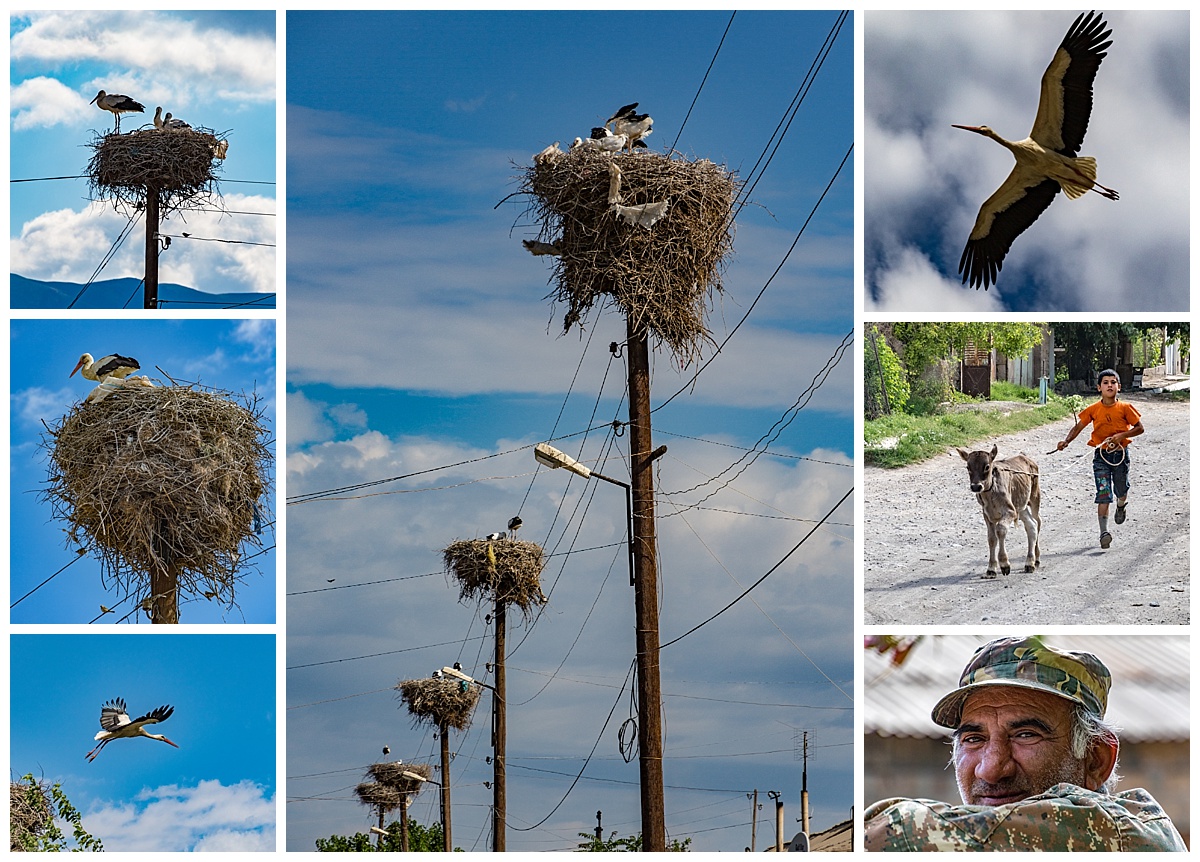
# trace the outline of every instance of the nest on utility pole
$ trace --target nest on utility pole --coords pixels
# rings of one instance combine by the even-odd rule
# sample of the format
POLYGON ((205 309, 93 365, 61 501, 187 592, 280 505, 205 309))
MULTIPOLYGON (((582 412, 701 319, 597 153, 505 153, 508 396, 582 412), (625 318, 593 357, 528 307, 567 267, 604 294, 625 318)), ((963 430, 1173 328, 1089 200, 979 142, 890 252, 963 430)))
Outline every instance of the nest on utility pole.
POLYGON ((235 585, 245 573, 244 545, 262 547, 260 535, 270 513, 267 497, 273 460, 263 409, 254 395, 243 406, 228 395, 182 386, 122 386, 100 401, 76 403, 41 442, 50 453, 47 484, 41 494, 65 525, 68 546, 97 557, 104 575, 125 595, 141 598, 150 595, 151 573, 168 566, 177 572, 180 596, 217 601, 235 608, 235 585))
POLYGON ((460 680, 424 678, 399 682, 395 688, 401 692, 401 698, 414 718, 414 725, 427 722, 437 727, 446 726, 461 731, 469 727, 472 713, 479 699, 479 688, 460 680))
POLYGON ((200 128, 166 131, 149 128, 123 134, 96 135, 89 144, 93 153, 86 170, 91 199, 112 202, 115 207, 133 211, 144 204, 147 189, 157 189, 164 214, 202 194, 219 193, 217 171, 228 146, 228 139, 210 129, 200 128))
POLYGON ((460 599, 484 597, 519 607, 527 620, 533 609, 547 601, 540 584, 540 575, 544 565, 544 553, 542 547, 535 542, 507 539, 494 540, 456 540, 443 551, 443 559, 447 572, 453 574, 460 584, 460 599))
POLYGON ((551 298, 568 306, 564 321, 564 333, 582 322, 593 305, 603 294, 613 297, 635 328, 642 328, 670 348, 681 368, 698 360, 704 343, 711 341, 704 318, 714 292, 723 290, 721 274, 733 246, 732 211, 739 185, 731 171, 706 159, 694 161, 646 151, 612 155, 584 146, 538 159, 520 178, 520 191, 532 197, 529 213, 540 226, 539 239, 556 247, 551 298))

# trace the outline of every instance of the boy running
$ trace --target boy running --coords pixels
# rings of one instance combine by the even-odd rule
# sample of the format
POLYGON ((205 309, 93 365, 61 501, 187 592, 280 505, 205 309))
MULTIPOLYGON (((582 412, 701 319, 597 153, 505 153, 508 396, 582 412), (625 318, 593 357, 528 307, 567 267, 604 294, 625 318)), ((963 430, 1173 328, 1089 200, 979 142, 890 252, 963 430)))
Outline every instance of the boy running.
POLYGON ((1128 445, 1130 439, 1145 432, 1139 412, 1130 404, 1118 400, 1120 385, 1118 374, 1110 368, 1099 373, 1097 388, 1101 399, 1079 413, 1078 422, 1057 445, 1057 451, 1061 451, 1090 424, 1094 426, 1087 445, 1096 447, 1093 462, 1093 472, 1097 491, 1096 497, 1101 549, 1108 549, 1113 539, 1107 528, 1109 508, 1115 489, 1117 508, 1114 519, 1116 524, 1122 524, 1126 517, 1125 511, 1129 485, 1128 477, 1129 465, 1128 445))

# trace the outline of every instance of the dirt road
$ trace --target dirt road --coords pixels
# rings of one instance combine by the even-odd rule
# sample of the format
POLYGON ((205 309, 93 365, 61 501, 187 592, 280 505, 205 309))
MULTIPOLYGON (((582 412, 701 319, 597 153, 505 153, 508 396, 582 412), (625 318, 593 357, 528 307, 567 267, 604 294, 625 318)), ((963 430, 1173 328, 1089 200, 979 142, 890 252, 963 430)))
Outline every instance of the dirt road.
POLYGON ((1023 452, 1038 462, 1042 493, 1041 567, 1033 573, 1022 572, 1026 549, 1026 534, 1019 525, 1009 530, 1007 548, 1014 570, 993 580, 983 579, 988 557, 986 530, 978 503, 968 487, 966 465, 954 450, 929 461, 896 471, 866 466, 864 505, 864 622, 868 625, 1018 624, 1024 625, 1127 624, 1186 624, 1190 623, 1189 534, 1189 402, 1154 396, 1121 395, 1142 413, 1146 432, 1132 443, 1128 520, 1120 527, 1108 520, 1114 540, 1109 550, 1100 550, 1087 430, 1064 452, 1047 455, 1070 428, 1071 419, 978 444, 974 449, 999 445, 999 458, 1023 452))

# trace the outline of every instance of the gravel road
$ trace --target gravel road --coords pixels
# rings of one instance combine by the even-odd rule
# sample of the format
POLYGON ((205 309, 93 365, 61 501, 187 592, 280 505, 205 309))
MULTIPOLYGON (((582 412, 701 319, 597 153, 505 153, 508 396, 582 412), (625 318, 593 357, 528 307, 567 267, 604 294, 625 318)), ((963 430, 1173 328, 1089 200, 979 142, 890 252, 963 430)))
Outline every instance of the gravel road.
POLYGON ((1110 508, 1109 529, 1115 538, 1109 550, 1100 550, 1091 465, 1093 449, 1086 445, 1089 428, 1062 453, 1047 455, 1070 428, 1070 420, 982 442, 973 448, 999 447, 999 458, 1023 452, 1038 462, 1042 497, 1041 566, 1035 573, 1022 572, 1027 540, 1021 525, 1009 529, 1007 548, 1014 571, 987 581, 987 537, 980 507, 968 487, 966 465, 955 451, 901 470, 865 467, 864 577, 864 622, 868 625, 982 624, 987 625, 1163 624, 1181 625, 1190 623, 1189 534, 1190 404, 1153 395, 1121 394, 1142 413, 1146 432, 1132 443, 1128 520, 1114 526, 1110 508))

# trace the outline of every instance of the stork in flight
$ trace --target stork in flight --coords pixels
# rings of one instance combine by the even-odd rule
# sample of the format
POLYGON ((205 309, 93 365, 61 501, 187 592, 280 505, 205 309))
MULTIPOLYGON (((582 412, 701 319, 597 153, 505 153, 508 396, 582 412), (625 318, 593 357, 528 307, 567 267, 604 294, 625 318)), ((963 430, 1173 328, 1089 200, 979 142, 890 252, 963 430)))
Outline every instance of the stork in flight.
POLYGON ((106 93, 103 89, 88 104, 95 103, 100 109, 112 112, 115 118, 115 131, 119 133, 119 125, 121 113, 144 112, 144 106, 126 95, 106 93))
POLYGON ((130 719, 123 699, 116 698, 102 706, 100 721, 102 729, 94 738, 100 742, 86 757, 89 762, 93 761, 103 747, 109 742, 115 739, 141 736, 161 741, 178 748, 177 744, 160 734, 151 734, 146 731, 145 725, 163 722, 173 714, 173 707, 168 705, 161 706, 134 720, 130 719))
POLYGON ((1090 190, 1116 201, 1119 193, 1096 182, 1096 159, 1077 155, 1086 132, 1092 108, 1092 87, 1099 66, 1112 40, 1105 41, 1111 33, 1100 13, 1080 13, 1064 38, 1042 77, 1040 101, 1030 137, 1015 142, 1004 139, 987 126, 953 126, 992 138, 1013 153, 1017 163, 1003 184, 983 204, 960 260, 959 269, 964 284, 986 289, 995 282, 1012 242, 1047 209, 1060 189, 1071 199, 1080 197, 1090 190))
POLYGON ((102 357, 95 361, 90 353, 83 353, 76 366, 68 376, 72 377, 78 370, 84 378, 95 381, 102 381, 109 377, 125 378, 139 370, 140 366, 136 359, 115 354, 102 357))

